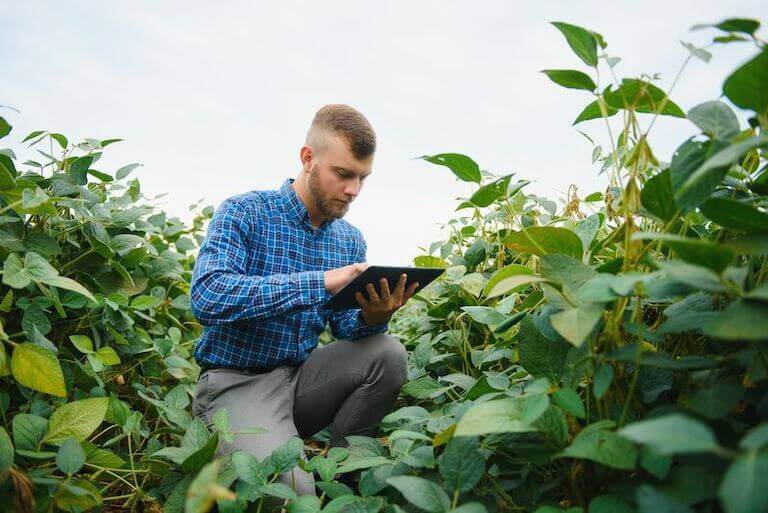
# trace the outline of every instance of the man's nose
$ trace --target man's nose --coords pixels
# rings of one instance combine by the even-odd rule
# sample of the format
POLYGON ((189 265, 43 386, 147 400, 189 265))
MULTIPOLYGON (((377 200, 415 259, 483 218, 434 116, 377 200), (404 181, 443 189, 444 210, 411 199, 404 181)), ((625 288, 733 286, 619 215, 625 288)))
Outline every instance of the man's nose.
POLYGON ((347 196, 353 199, 358 195, 362 186, 362 183, 359 178, 357 179, 351 180, 351 182, 347 184, 344 191, 347 196))

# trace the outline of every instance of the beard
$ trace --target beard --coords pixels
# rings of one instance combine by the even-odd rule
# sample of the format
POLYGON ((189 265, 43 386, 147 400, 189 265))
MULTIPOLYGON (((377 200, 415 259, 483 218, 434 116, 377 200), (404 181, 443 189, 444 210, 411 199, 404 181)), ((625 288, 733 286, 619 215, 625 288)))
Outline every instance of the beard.
POLYGON ((342 208, 340 208, 341 203, 337 202, 333 199, 328 199, 324 197, 315 168, 309 174, 308 182, 309 190, 315 203, 324 219, 331 220, 337 219, 342 217, 346 214, 348 206, 346 205, 342 208))

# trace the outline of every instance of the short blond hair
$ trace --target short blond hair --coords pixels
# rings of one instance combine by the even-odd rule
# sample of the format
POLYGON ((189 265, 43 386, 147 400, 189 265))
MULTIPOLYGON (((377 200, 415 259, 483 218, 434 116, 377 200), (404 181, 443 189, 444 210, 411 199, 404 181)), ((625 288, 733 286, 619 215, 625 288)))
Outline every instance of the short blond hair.
POLYGON ((365 116, 357 110, 347 104, 328 104, 318 110, 314 117, 306 138, 306 144, 313 147, 316 152, 321 153, 327 148, 326 137, 329 133, 338 134, 345 140, 352 155, 358 160, 364 160, 375 153, 376 141, 376 135, 371 125, 365 116))

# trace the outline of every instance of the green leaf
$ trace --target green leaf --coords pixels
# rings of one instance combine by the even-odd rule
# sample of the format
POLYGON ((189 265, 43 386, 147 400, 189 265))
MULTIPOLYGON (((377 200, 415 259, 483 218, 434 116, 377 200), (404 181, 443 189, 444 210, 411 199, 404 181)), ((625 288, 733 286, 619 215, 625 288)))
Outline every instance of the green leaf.
POLYGON ((0 426, 0 474, 3 474, 14 465, 14 447, 8 434, 4 427, 0 426))
POLYGON ((524 276, 530 276, 534 274, 528 267, 517 264, 509 264, 493 273, 489 278, 483 291, 483 295, 490 298, 505 294, 522 290, 530 283, 525 283, 522 285, 509 286, 514 284, 515 280, 509 281, 506 279, 523 275, 524 276))
POLYGON ((688 118, 705 133, 711 137, 726 140, 730 139, 737 135, 740 131, 738 119, 732 110, 726 104, 719 101, 709 101, 696 106, 688 111, 688 118))
POLYGON ((597 366, 593 378, 593 394, 596 399, 601 399, 607 391, 613 379, 614 374, 613 367, 609 364, 605 363, 597 366))
POLYGON ((750 205, 737 200, 725 198, 716 198, 714 197, 709 199, 701 205, 701 211, 708 218, 717 224, 725 228, 738 231, 751 232, 768 231, 768 213, 763 212, 750 205))
POLYGON ((581 239, 572 231, 564 228, 549 226, 534 226, 524 230, 510 233, 503 241, 506 246, 515 251, 534 254, 541 256, 552 253, 561 253, 579 260, 582 258, 583 250, 581 239))
POLYGON ((729 18, 717 24, 698 24, 693 26, 690 30, 695 30, 712 27, 727 32, 738 32, 753 35, 760 26, 760 22, 754 19, 736 18, 729 18))
POLYGON ((54 411, 49 420, 48 431, 43 441, 53 445, 59 445, 67 438, 72 437, 79 441, 83 441, 94 432, 104 419, 109 401, 107 397, 98 397, 74 401, 63 405, 54 411))
POLYGON ((518 334, 520 362, 521 366, 534 377, 547 377, 554 382, 558 382, 564 368, 567 353, 570 348, 569 344, 561 340, 551 341, 541 333, 528 315, 521 323, 518 334))
POLYGON ((12 172, 8 169, 4 163, 0 159, 0 191, 10 190, 15 188, 17 185, 15 178, 12 172))
POLYGON ((613 468, 625 470, 631 470, 635 468, 637 456, 637 450, 633 444, 618 434, 606 429, 608 424, 597 423, 586 427, 577 435, 569 447, 554 457, 567 457, 591 460, 613 468))
POLYGON ((445 392, 446 388, 429 375, 426 375, 405 383, 401 389, 402 393, 419 400, 431 398, 435 394, 439 395, 445 392))
POLYGON ((704 324, 702 328, 703 333, 712 337, 729 340, 740 340, 761 341, 768 340, 768 332, 765 328, 765 320, 768 316, 768 306, 759 302, 738 300, 730 304, 726 309, 719 312, 704 324))
MULTIPOLYGON (((675 196, 676 203, 682 208, 688 210, 695 208, 708 198, 721 182, 731 166, 739 162, 751 150, 768 145, 768 135, 760 134, 759 136, 751 137, 730 145, 719 151, 709 158, 687 177, 680 186, 676 187, 675 196)), ((675 182, 673 170, 673 183, 675 182)))
POLYGON ((143 295, 139 295, 134 298, 131 303, 131 308, 138 310, 146 310, 152 308, 156 306, 160 303, 159 299, 153 296, 143 295))
POLYGON ((681 40, 681 44, 694 56, 706 63, 707 63, 711 60, 712 54, 709 52, 690 43, 681 40))
POLYGON ((552 395, 552 402, 577 418, 585 418, 586 412, 584 406, 578 393, 574 389, 567 387, 556 390, 552 395))
POLYGON ((709 387, 697 391, 690 396, 689 403, 689 408, 693 411, 699 414, 712 419, 723 417, 729 413, 738 403, 741 399, 744 393, 744 389, 740 384, 723 382, 724 383, 717 383, 709 387))
POLYGON ((458 178, 464 181, 479 183, 481 182, 481 175, 479 167, 471 158, 465 155, 454 153, 444 153, 430 156, 426 155, 418 157, 432 163, 448 167, 458 178))
POLYGON ((633 423, 626 426, 619 431, 621 435, 636 442, 649 445, 659 454, 670 455, 685 453, 707 452, 717 449, 718 445, 711 430, 704 424, 690 417, 681 414, 673 413, 658 417, 633 423))
POLYGON ((676 216, 678 209, 675 204, 670 173, 669 169, 666 169, 649 179, 645 184, 641 193, 641 200, 642 206, 652 214, 661 220, 668 222, 676 216))
POLYGON ((566 88, 594 91, 597 87, 591 77, 581 71, 573 70, 549 69, 547 70, 542 70, 553 82, 566 88))
POLYGON ((59 447, 56 458, 57 467, 66 474, 71 475, 79 471, 85 463, 85 454, 79 442, 70 436, 64 440, 59 447))
POLYGON ((736 255, 728 248, 708 240, 685 237, 670 233, 638 232, 632 236, 632 240, 656 240, 661 241, 676 252, 679 257, 691 264, 708 268, 718 273, 722 273, 734 259, 736 255))
POLYGON ((602 318, 604 310, 603 305, 592 303, 588 303, 575 308, 562 311, 552 315, 550 318, 553 328, 567 341, 578 347, 582 345, 594 328, 602 318))
MULTIPOLYGON (((602 118, 602 115, 598 101, 596 99, 585 107, 572 124, 575 125, 583 121, 602 118)), ((610 117, 617 114, 618 110, 606 105, 606 117, 610 117)))
POLYGON ((97 349, 96 355, 101 362, 106 366, 119 365, 121 362, 120 358, 112 347, 105 346, 97 349))
POLYGON ((629 79, 625 78, 619 87, 614 90, 611 86, 604 93, 605 103, 615 109, 631 109, 640 113, 656 113, 676 117, 685 118, 685 113, 675 103, 668 99, 666 93, 651 83, 640 79, 629 79))
POLYGON ((565 37, 569 45, 576 55, 586 64, 592 67, 596 67, 598 62, 597 57, 597 42, 592 32, 579 26, 569 24, 562 22, 551 22, 565 37))
POLYGON ((2 117, 0 117, 0 138, 2 138, 8 135, 12 129, 12 126, 2 117))
POLYGON ((485 470, 485 461, 478 449, 478 439, 474 437, 454 437, 448 443, 443 454, 440 459, 439 468, 444 483, 449 491, 463 493, 472 489, 481 479, 485 470))
POLYGON ((506 196, 508 186, 512 175, 507 175, 480 188, 470 197, 469 202, 478 207, 484 207, 488 206, 498 199, 503 198, 506 196))
POLYGON ((752 110, 758 113, 762 113, 768 110, 768 49, 763 49, 759 54, 732 73, 725 81, 723 85, 723 94, 736 105, 742 108, 752 110))
POLYGON ((388 478, 386 482, 402 493, 406 500, 415 506, 430 513, 441 513, 447 511, 450 507, 451 502, 448 496, 444 490, 434 483, 423 478, 403 475, 388 478))
POLYGON ((533 424, 545 411, 549 405, 549 399, 546 393, 526 396, 511 397, 489 401, 472 406, 462 417, 457 426, 453 436, 473 436, 492 433, 519 432, 537 431, 538 430, 533 424))
POLYGON ((12 423, 13 436, 14 444, 17 450, 35 450, 38 445, 42 440, 47 429, 48 419, 39 416, 25 413, 17 413, 14 417, 12 423))
POLYGON ((28 286, 32 280, 25 270, 23 262, 19 256, 14 253, 10 253, 5 259, 3 271, 3 283, 11 287, 19 289, 28 286))
POLYGON ((93 344, 91 340, 88 336, 82 335, 70 335, 70 340, 73 344, 81 353, 88 354, 93 353, 93 344))
POLYGON ((439 257, 426 255, 422 255, 414 258, 414 265, 417 267, 426 267, 447 268, 449 265, 449 263, 443 259, 439 257))
POLYGON ((637 488, 635 494, 638 507, 638 513, 693 513, 691 509, 687 507, 676 499, 662 492, 647 484, 643 484, 637 488))
POLYGON ((25 342, 17 345, 14 349, 11 359, 11 372, 18 383, 34 390, 59 397, 66 397, 66 389, 62 370, 56 355, 48 350, 29 342, 25 342))
POLYGON ((752 450, 737 458, 729 467, 719 487, 719 495, 727 513, 751 513, 768 510, 768 489, 765 485, 764 479, 768 472, 768 452, 760 452, 752 450))

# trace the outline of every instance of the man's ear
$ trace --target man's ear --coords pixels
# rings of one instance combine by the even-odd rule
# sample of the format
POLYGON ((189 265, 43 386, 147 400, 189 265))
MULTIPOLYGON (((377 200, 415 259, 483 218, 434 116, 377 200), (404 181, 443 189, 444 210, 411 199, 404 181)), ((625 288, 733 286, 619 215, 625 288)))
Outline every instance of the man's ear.
POLYGON ((303 172, 309 173, 313 165, 314 156, 314 152, 310 146, 305 145, 300 148, 300 158, 302 165, 303 172))

